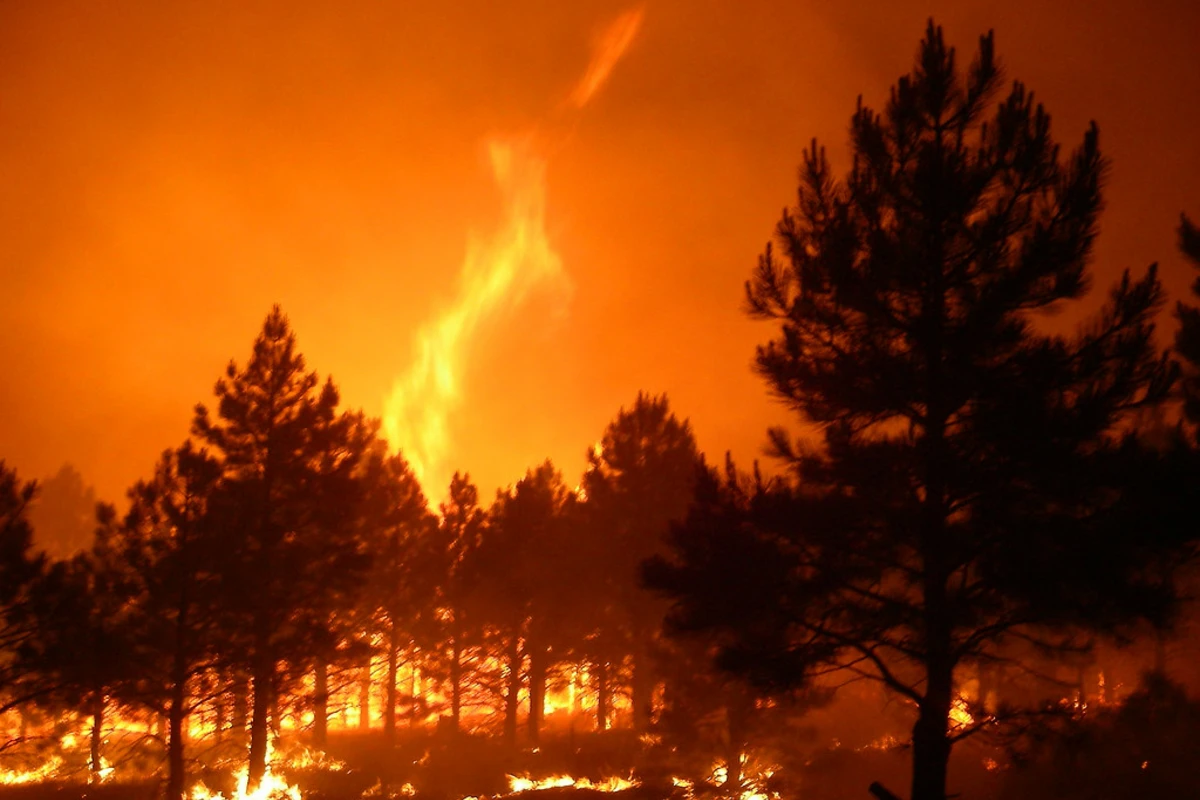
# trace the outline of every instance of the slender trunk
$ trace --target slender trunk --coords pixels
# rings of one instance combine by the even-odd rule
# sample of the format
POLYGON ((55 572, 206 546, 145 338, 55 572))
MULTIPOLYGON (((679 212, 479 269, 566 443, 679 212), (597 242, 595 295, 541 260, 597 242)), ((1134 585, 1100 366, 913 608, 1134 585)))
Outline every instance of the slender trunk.
POLYGON ((652 700, 654 680, 644 633, 635 630, 635 639, 632 668, 631 691, 632 721, 635 732, 644 732, 649 729, 652 712, 652 700))
POLYGON ((399 630, 394 620, 390 622, 387 655, 387 671, 386 696, 384 714, 384 724, 386 741, 390 744, 395 743, 396 722, 397 688, 399 653, 399 630))
POLYGON ((726 760, 726 780, 722 787, 724 793, 727 797, 741 798, 743 779, 741 768, 741 760, 745 742, 746 719, 748 710, 741 696, 730 701, 726 709, 727 725, 726 760))
POLYGON ((183 724, 186 718, 187 688, 187 672, 182 650, 176 650, 172 672, 172 684, 168 710, 168 776, 166 794, 167 800, 179 800, 183 797, 186 781, 184 751, 184 735, 183 724))
POLYGON ((610 693, 608 677, 608 663, 603 660, 598 660, 595 664, 595 670, 597 690, 597 731, 604 731, 608 728, 610 693))
POLYGON ((267 764, 268 728, 272 702, 272 688, 274 681, 274 663, 264 646, 259 646, 255 659, 253 681, 253 698, 250 727, 250 742, 248 772, 248 791, 252 792, 257 789, 266 771, 267 764))
POLYGON ((528 733, 530 742, 535 746, 539 743, 540 731, 544 713, 547 667, 547 660, 548 654, 544 646, 537 645, 530 649, 529 670, 529 702, 528 733))
POLYGON ((364 731, 369 729, 370 725, 370 703, 371 681, 371 659, 369 655, 362 671, 359 684, 359 729, 364 731))
POLYGON ((185 719, 186 704, 184 681, 178 681, 173 688, 168 717, 168 763, 167 800, 178 800, 183 797, 186 783, 183 723, 185 719))
POLYGON ((249 687, 247 679, 243 675, 239 675, 232 680, 230 687, 232 698, 231 727, 236 740, 244 741, 249 717, 249 687))
POLYGON ((228 723, 227 717, 226 698, 222 695, 218 695, 215 699, 214 705, 215 721, 215 741, 219 743, 223 741, 225 729, 228 723))
POLYGON ((91 782, 96 783, 100 782, 102 769, 101 756, 102 732, 106 705, 103 691, 95 691, 92 697, 92 725, 90 741, 90 760, 91 782))
POLYGON ((515 745, 517 736, 519 701, 519 695, 521 683, 521 670, 523 658, 520 649, 520 641, 518 633, 514 631, 509 637, 506 647, 507 667, 507 674, 505 700, 504 737, 508 745, 515 745))
POLYGON ((453 610, 450 672, 451 686, 451 728, 455 733, 459 732, 461 717, 462 687, 462 660, 461 633, 458 608, 453 610))
POLYGON ((314 669, 313 711, 314 715, 313 728, 313 741, 315 746, 322 749, 326 747, 328 738, 328 700, 329 696, 328 681, 328 666, 326 660, 322 657, 318 657, 314 669))
POLYGON ((418 718, 418 704, 420 701, 420 685, 419 672, 417 667, 413 665, 411 670, 410 689, 409 729, 415 729, 418 718))

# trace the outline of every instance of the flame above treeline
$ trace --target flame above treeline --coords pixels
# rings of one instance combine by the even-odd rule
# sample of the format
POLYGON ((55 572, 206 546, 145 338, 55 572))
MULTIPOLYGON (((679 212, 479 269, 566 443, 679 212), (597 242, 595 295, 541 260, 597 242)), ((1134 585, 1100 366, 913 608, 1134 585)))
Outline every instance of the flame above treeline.
POLYGON ((572 120, 570 112, 578 112, 595 96, 637 34, 644 14, 640 8, 621 13, 597 38, 588 67, 556 118, 528 131, 490 136, 485 142, 489 164, 500 193, 503 214, 499 227, 488 236, 469 235, 454 301, 435 318, 422 325, 414 336, 412 361, 406 372, 397 378, 383 410, 383 429, 393 449, 402 451, 425 485, 445 485, 449 477, 448 460, 451 449, 451 419, 463 401, 464 379, 473 342, 496 316, 519 307, 531 292, 540 288, 556 288, 564 305, 570 290, 570 280, 546 230, 546 175, 549 155, 564 139, 572 120))

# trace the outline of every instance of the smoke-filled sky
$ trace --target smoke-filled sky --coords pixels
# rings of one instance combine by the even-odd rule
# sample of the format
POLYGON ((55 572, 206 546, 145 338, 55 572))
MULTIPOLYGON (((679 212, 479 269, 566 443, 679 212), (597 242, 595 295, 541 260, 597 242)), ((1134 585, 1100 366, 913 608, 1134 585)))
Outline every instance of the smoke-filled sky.
MULTIPOLYGON (((742 286, 793 189, 802 149, 814 135, 825 142, 841 172, 855 98, 880 107, 896 77, 907 71, 930 12, 966 59, 990 26, 1009 78, 1020 78, 1046 103, 1063 146, 1074 146, 1093 117, 1113 166, 1095 266, 1100 288, 1125 269, 1160 261, 1171 294, 1182 297, 1192 277, 1174 246, 1179 212, 1200 216, 1200 69, 1195 48, 1200 6, 1189 1, 842 2, 685 0, 534 2, 53 2, 10 0, 0 4, 0 365, 0 456, 27 478, 47 477, 68 461, 108 500, 150 471, 159 452, 185 439, 195 402, 211 400, 212 385, 230 358, 244 364, 265 314, 278 301, 290 317, 310 366, 335 378, 346 404, 380 417, 397 387, 415 386, 425 341, 472 298, 464 260, 513 243, 513 198, 537 205, 541 274, 496 285, 501 294, 459 321, 441 464, 426 471, 435 501, 447 470, 469 470, 487 496, 548 456, 573 480, 606 423, 641 390, 667 393, 712 457, 729 449, 744 462, 758 456, 767 426, 787 419, 749 369, 754 347, 773 331, 742 314, 742 286), (614 36, 628 45, 599 88, 588 94, 589 62, 614 36), (513 170, 532 170, 539 195, 513 194, 513 170), (612 23, 641 9, 637 30, 613 33, 612 23), (496 141, 533 149, 498 154, 496 141)), ((404 408, 423 403, 410 387, 404 408)))

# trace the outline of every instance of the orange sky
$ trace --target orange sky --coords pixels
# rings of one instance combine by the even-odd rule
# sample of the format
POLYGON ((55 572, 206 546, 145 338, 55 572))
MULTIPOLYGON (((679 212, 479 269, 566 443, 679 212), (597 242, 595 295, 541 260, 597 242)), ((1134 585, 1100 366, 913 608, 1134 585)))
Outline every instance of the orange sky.
MULTIPOLYGON (((487 137, 527 131, 555 115, 584 74, 593 40, 630 2, 430 2, 55 2, 8 0, 0 5, 0 360, 0 455, 28 478, 44 477, 71 461, 107 500, 150 471, 158 452, 185 438, 195 402, 210 400, 212 384, 230 357, 242 362, 271 303, 282 302, 311 366, 337 380, 347 404, 379 416, 395 381, 412 365, 416 333, 454 302, 469 234, 486 236, 502 223, 503 206, 488 160, 487 137)), ((473 473, 486 495, 549 455, 573 478, 606 422, 641 389, 668 392, 677 411, 691 418, 704 451, 756 456, 768 425, 784 419, 749 369, 754 346, 772 333, 741 313, 741 286, 791 193, 802 148, 815 134, 840 161, 856 95, 878 106, 896 77, 907 70, 930 12, 963 52, 990 26, 1009 76, 1023 79, 1049 107, 1059 140, 1072 147, 1094 117, 1113 167, 1096 266, 1101 286, 1126 267, 1161 261, 1169 289, 1179 297, 1192 279, 1174 248, 1174 226, 1182 209, 1200 218, 1200 70, 1194 46, 1200 11, 1194 2, 961 2, 730 2, 647 0, 640 29, 623 58, 555 146, 546 166, 546 230, 571 289, 536 288, 478 325, 465 353, 460 400, 449 420, 450 462, 473 473)))

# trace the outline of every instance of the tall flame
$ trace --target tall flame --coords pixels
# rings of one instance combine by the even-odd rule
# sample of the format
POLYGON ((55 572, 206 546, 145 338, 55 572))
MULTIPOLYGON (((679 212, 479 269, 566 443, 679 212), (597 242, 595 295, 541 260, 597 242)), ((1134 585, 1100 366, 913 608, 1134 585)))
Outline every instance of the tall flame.
MULTIPOLYGON (((534 287, 547 284, 569 287, 568 278, 545 230, 545 178, 547 161, 542 143, 532 130, 520 135, 490 137, 486 143, 493 175, 500 189, 504 212, 501 225, 490 237, 469 236, 455 302, 439 316, 419 328, 414 341, 414 359, 408 371, 396 380, 385 404, 383 419, 384 432, 392 447, 402 451, 426 487, 439 489, 448 482, 447 456, 450 446, 449 417, 461 401, 461 375, 468 348, 481 323, 500 309, 517 307, 534 287)), ((600 89, 639 28, 643 12, 639 9, 622 13, 596 41, 589 66, 570 96, 570 106, 580 110, 600 89)))
POLYGON ((571 103, 577 108, 582 108, 601 87, 638 32, 643 18, 643 9, 638 8, 626 11, 616 18, 594 42, 591 60, 587 70, 571 95, 571 103))

